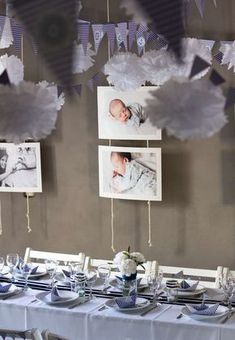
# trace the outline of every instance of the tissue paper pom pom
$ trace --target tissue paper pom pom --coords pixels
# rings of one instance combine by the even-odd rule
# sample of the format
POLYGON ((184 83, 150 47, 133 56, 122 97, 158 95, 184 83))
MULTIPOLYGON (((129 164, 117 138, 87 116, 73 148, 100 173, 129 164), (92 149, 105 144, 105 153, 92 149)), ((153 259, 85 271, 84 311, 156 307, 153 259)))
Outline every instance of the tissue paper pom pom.
POLYGON ((226 124, 227 120, 224 112, 225 98, 220 87, 215 87, 209 80, 200 80, 190 81, 187 79, 171 79, 156 91, 152 92, 154 99, 147 100, 147 107, 150 113, 152 112, 150 119, 152 123, 160 128, 166 128, 168 134, 177 137, 182 140, 200 138, 206 138, 210 137, 216 133, 226 124))
POLYGON ((136 54, 128 53, 120 53, 113 56, 106 64, 104 68, 104 73, 109 76, 107 77, 108 83, 113 85, 116 89, 121 91, 134 90, 140 87, 145 81, 145 73, 141 66, 141 59, 136 54))
POLYGON ((222 60, 222 64, 229 64, 229 69, 233 67, 235 73, 235 40, 234 42, 229 44, 230 43, 225 43, 221 42, 221 45, 220 50, 223 54, 222 60))
POLYGON ((126 10, 126 14, 132 17, 132 19, 135 23, 140 24, 144 24, 149 23, 151 22, 150 18, 146 15, 142 8, 139 4, 137 0, 122 0, 120 6, 120 8, 124 8, 126 10))
POLYGON ((161 85, 171 78, 172 74, 175 69, 175 65, 172 60, 169 54, 170 53, 165 50, 152 50, 148 52, 147 52, 143 55, 141 59, 142 61, 141 65, 145 73, 145 78, 143 79, 150 81, 152 84, 157 85, 161 85))
MULTIPOLYGON (((185 38, 187 39, 182 39, 182 44, 184 52, 183 64, 178 64, 178 63, 172 60, 174 64, 172 67, 173 71, 172 75, 182 77, 189 77, 195 56, 197 55, 209 63, 211 63, 212 59, 211 50, 214 43, 214 41, 208 41, 191 38, 185 38)), ((194 79, 198 79, 202 77, 208 72, 209 68, 208 68, 194 76, 194 79)))
POLYGON ((0 139, 4 139, 8 142, 21 143, 28 139, 38 140, 44 138, 49 135, 54 128, 57 117, 57 110, 54 98, 48 90, 30 82, 22 81, 19 85, 15 86, 16 85, 8 86, 0 85, 0 139))
POLYGON ((11 27, 10 19, 7 17, 5 17, 5 23, 1 34, 0 35, 0 49, 4 49, 9 47, 13 42, 13 37, 11 27))
POLYGON ((95 53, 91 48, 91 44, 89 43, 87 47, 87 51, 85 55, 84 50, 82 44, 76 44, 74 47, 74 54, 73 69, 73 73, 81 73, 87 70, 91 67, 92 67, 94 63, 94 59, 92 58, 95 54, 95 53))
POLYGON ((0 75, 6 68, 8 75, 9 79, 11 83, 17 85, 23 80, 24 76, 24 66, 20 59, 17 57, 13 55, 9 56, 6 54, 0 57, 0 75))
POLYGON ((54 98, 54 99, 57 109, 58 112, 64 104, 65 102, 65 97, 64 92, 61 93, 59 97, 58 96, 58 90, 56 85, 52 83, 48 83, 49 82, 45 81, 46 80, 40 82, 36 85, 42 86, 41 87, 46 89, 50 91, 51 96, 55 97, 54 98))

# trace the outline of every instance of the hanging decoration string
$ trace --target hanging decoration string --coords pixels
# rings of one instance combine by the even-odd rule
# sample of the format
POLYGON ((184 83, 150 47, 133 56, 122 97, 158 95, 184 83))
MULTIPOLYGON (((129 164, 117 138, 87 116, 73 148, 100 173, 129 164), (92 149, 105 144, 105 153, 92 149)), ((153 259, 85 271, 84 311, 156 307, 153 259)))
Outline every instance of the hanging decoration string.
POLYGON ((26 212, 27 224, 27 228, 29 234, 32 230, 30 226, 30 214, 29 199, 29 193, 26 193, 26 203, 27 207, 26 212))
MULTIPOLYGON (((151 247, 152 247, 152 232, 151 217, 151 201, 147 201, 148 209, 148 237, 149 235, 148 242, 148 246, 151 247)), ((148 149, 149 147, 149 140, 146 141, 147 147, 148 149)))
POLYGON ((22 32, 21 39, 21 60, 24 65, 24 37, 22 32))
POLYGON ((1 236, 3 231, 2 222, 2 203, 0 199, 0 234, 1 236))

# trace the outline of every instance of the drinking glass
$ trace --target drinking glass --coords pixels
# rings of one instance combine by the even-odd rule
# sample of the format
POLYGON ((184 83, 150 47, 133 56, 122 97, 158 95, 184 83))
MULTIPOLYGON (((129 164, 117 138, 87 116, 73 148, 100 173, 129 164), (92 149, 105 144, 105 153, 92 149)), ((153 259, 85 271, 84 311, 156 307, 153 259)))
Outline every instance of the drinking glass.
POLYGON ((4 267, 4 261, 5 263, 4 258, 5 257, 0 257, 0 274, 2 274, 2 271, 4 267))
POLYGON ((28 279, 31 273, 33 268, 32 265, 28 264, 25 262, 21 262, 19 266, 20 268, 21 275, 23 276, 25 280, 25 284, 23 290, 26 291, 29 289, 28 286, 28 279))
POLYGON ((57 269, 58 263, 59 265, 58 261, 49 259, 50 260, 45 260, 45 263, 46 269, 48 273, 51 280, 51 286, 53 289, 53 287, 55 283, 55 277, 57 269))
POLYGON ((100 278, 104 281, 103 286, 103 291, 105 291, 107 289, 108 285, 108 280, 110 276, 111 270, 111 268, 109 264, 102 264, 98 266, 98 274, 100 278))
POLYGON ((159 272, 157 276, 154 274, 152 274, 148 275, 147 280, 147 282, 151 292, 153 293, 153 303, 156 303, 157 297, 157 291, 161 288, 163 276, 163 273, 161 272, 159 272))
POLYGON ((10 272, 12 276, 11 280, 14 281, 14 270, 19 263, 19 255, 15 253, 9 253, 11 254, 7 254, 6 259, 7 266, 9 267, 9 272, 10 272))
POLYGON ((75 275, 80 272, 82 271, 82 264, 79 262, 69 262, 69 267, 71 276, 74 277, 74 275, 75 275))
POLYGON ((95 270, 88 270, 85 272, 86 278, 86 283, 89 289, 89 299, 93 299, 92 288, 97 279, 97 271, 95 270))
POLYGON ((235 289, 234 279, 230 276, 226 277, 228 276, 221 275, 219 278, 220 287, 223 291, 224 295, 224 303, 227 304, 229 309, 232 309, 232 304, 231 306, 232 300, 232 299, 235 289))

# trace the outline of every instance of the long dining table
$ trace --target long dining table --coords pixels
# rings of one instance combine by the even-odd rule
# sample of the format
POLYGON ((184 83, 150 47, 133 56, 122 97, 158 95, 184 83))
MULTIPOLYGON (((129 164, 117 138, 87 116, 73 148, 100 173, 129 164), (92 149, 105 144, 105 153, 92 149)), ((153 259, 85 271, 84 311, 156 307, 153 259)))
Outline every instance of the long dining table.
MULTIPOLYGON (((116 309, 107 307, 106 302, 120 293, 110 291, 105 294, 96 286, 94 290, 96 297, 82 304, 76 305, 66 305, 54 306, 46 304, 36 298, 39 293, 49 289, 48 282, 43 281, 30 281, 30 286, 34 288, 8 298, 0 300, 0 328, 18 329, 21 330, 33 328, 38 328, 39 330, 48 329, 57 334, 64 337, 69 340, 165 340, 235 340, 235 313, 225 322, 220 319, 208 321, 198 321, 185 316, 179 317, 185 302, 184 300, 179 300, 168 303, 166 296, 161 296, 161 304, 144 315, 138 312, 121 312, 116 309)), ((214 290, 214 294, 208 294, 207 298, 210 303, 216 302, 216 294, 219 292, 214 290)), ((22 286, 22 279, 14 283, 22 286)), ((151 298, 151 294, 143 294, 142 296, 151 298)), ((210 293, 213 293, 213 289, 209 289, 210 293)))

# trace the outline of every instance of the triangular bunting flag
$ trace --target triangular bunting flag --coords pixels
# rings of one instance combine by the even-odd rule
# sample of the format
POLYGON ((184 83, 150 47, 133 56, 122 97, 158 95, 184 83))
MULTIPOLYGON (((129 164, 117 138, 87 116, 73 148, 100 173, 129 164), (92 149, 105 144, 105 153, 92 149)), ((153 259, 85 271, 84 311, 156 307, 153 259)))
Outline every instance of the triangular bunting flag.
POLYGON ((138 0, 144 11, 151 19, 154 26, 154 31, 161 35, 165 38, 169 45, 169 49, 172 50, 178 59, 181 59, 182 53, 181 39, 184 35, 183 10, 183 0, 147 0, 138 0))
POLYGON ((216 86, 220 85, 225 82, 225 80, 216 70, 212 69, 212 71, 210 75, 210 78, 209 78, 212 83, 216 86))
POLYGON ((215 56, 214 54, 214 58, 220 65, 222 63, 223 55, 223 53, 219 51, 215 56))
POLYGON ((128 40, 129 44, 129 50, 131 50, 134 40, 136 36, 137 24, 133 22, 129 22, 128 26, 129 32, 129 38, 128 36, 129 40, 128 38, 129 42, 128 40))
POLYGON ((136 33, 136 37, 138 52, 138 54, 141 54, 142 53, 144 48, 146 44, 146 41, 145 34, 148 29, 144 25, 140 24, 138 29, 136 33))
POLYGON ((2 74, 0 76, 0 84, 5 85, 10 85, 10 82, 7 71, 5 69, 2 74))
POLYGON ((17 52, 20 53, 21 53, 21 41, 23 30, 22 26, 14 20, 13 20, 11 24, 13 37, 14 41, 14 46, 17 52))
POLYGON ((113 24, 108 24, 110 23, 106 24, 103 27, 104 32, 107 33, 108 39, 109 41, 111 54, 113 54, 114 51, 115 41, 116 34, 115 29, 115 25, 113 24))
POLYGON ((3 16, 0 16, 0 41, 2 36, 2 35, 5 23, 5 18, 7 17, 3 16))
POLYGON ((28 0, 12 1, 13 9, 17 14, 26 28, 29 34, 31 34, 41 53, 48 64, 57 77, 59 82, 68 90, 71 90, 73 57, 73 49, 74 41, 77 37, 76 20, 77 20, 76 13, 77 0, 52 0, 48 1, 42 0, 36 0, 32 1, 28 0))
POLYGON ((79 35, 84 51, 85 55, 87 52, 87 48, 89 39, 89 35, 90 25, 89 23, 79 23, 78 26, 78 31, 79 35))
POLYGON ((204 16, 205 4, 205 0, 195 0, 195 2, 201 16, 202 17, 204 16))
POLYGON ((58 85, 57 88, 58 98, 64 90, 63 86, 58 85))
POLYGON ((117 29, 116 33, 118 30, 118 34, 119 33, 123 43, 124 43, 126 51, 127 49, 128 51, 127 38, 127 23, 125 22, 121 23, 118 23, 117 25, 117 29))
POLYGON ((235 104, 235 88, 231 87, 228 90, 226 100, 225 106, 225 110, 227 109, 231 106, 235 104))
POLYGON ((74 85, 73 88, 78 95, 80 96, 81 95, 82 85, 80 84, 76 85, 74 85))
POLYGON ((194 59, 194 60, 191 71, 189 78, 190 79, 204 70, 211 66, 209 63, 200 57, 196 55, 194 59))
POLYGON ((103 24, 93 24, 92 27, 94 41, 95 47, 96 54, 97 52, 104 35, 103 28, 103 24))

